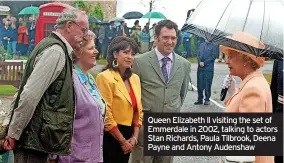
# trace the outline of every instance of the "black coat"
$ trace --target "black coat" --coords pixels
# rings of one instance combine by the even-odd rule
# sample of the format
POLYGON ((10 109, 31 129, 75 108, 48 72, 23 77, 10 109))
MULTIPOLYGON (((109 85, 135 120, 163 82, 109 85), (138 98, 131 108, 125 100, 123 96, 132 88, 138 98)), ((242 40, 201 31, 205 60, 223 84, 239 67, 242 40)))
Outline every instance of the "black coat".
POLYGON ((284 96, 283 95, 283 61, 281 61, 275 60, 274 63, 272 75, 271 86, 272 99, 273 107, 273 112, 283 112, 283 104, 279 103, 278 100, 278 95, 284 96))

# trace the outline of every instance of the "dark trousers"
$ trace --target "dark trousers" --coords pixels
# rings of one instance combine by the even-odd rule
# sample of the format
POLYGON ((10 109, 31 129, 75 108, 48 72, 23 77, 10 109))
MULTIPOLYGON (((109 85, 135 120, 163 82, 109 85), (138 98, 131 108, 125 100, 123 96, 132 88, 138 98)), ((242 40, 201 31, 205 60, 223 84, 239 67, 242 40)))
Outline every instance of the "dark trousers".
MULTIPOLYGON (((107 132, 104 132, 103 149, 103 155, 104 163, 128 163, 130 155, 130 153, 126 154, 124 154, 122 149, 119 143, 112 135, 107 132)), ((119 130, 126 140, 127 140, 132 137, 133 131, 133 127, 131 126, 118 125, 118 128, 119 130)))
POLYGON ((199 68, 198 67, 197 76, 197 82, 198 96, 198 100, 199 102, 203 102, 203 92, 205 89, 205 101, 209 101, 209 99, 211 96, 211 89, 213 78, 214 73, 213 71, 203 70, 199 68))
POLYGON ((152 49, 152 47, 154 43, 154 41, 153 41, 149 43, 149 51, 153 50, 152 49))
POLYGON ((283 163, 283 156, 275 156, 274 161, 276 163, 283 163))
POLYGON ((5 50, 8 50, 8 41, 6 40, 2 40, 2 43, 5 50))
POLYGON ((14 151, 14 163, 47 163, 47 160, 48 154, 39 152, 37 151, 25 149, 21 149, 17 148, 14 151))
POLYGON ((100 56, 106 58, 107 56, 108 51, 108 47, 110 42, 108 42, 108 39, 105 39, 102 45, 101 44, 102 48, 102 52, 100 52, 104 55, 100 56))

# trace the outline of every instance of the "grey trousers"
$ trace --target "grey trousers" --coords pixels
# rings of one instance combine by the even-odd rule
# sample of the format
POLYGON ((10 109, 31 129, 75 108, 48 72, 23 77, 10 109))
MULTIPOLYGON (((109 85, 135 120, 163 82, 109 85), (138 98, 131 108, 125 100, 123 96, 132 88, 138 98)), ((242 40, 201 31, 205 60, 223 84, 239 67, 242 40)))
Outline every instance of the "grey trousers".
POLYGON ((172 163, 173 161, 173 156, 144 156, 144 143, 143 139, 144 131, 144 126, 142 126, 139 131, 138 144, 135 146, 133 151, 132 151, 129 163, 172 163))
POLYGON ((14 163, 47 163, 47 160, 48 154, 35 151, 31 150, 23 149, 16 148, 15 150, 14 148, 14 163))

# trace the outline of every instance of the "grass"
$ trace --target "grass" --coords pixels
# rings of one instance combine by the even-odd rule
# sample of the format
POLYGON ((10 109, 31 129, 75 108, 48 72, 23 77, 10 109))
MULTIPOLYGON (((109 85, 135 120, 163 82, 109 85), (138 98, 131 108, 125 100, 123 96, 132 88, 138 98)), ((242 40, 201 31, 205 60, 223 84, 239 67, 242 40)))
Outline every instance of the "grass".
POLYGON ((198 61, 197 62, 197 57, 193 57, 191 58, 187 58, 188 61, 192 63, 197 63, 198 61))
POLYGON ((10 96, 15 94, 16 92, 16 88, 14 86, 8 85, 0 85, 0 96, 10 96))
POLYGON ((272 75, 270 74, 264 74, 264 76, 268 83, 271 84, 272 75))
POLYGON ((99 64, 106 65, 107 63, 106 59, 99 59, 98 61, 97 59, 97 64, 99 64))

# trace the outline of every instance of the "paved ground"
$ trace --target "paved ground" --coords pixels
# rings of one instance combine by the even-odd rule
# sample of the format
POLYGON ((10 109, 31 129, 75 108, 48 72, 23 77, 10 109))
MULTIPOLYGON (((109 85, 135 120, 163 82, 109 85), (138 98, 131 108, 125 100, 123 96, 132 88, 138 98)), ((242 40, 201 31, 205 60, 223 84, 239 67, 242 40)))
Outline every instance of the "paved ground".
MULTIPOLYGON (((181 110, 183 112, 222 112, 225 110, 221 107, 219 107, 212 102, 211 101, 211 105, 207 106, 202 105, 196 106, 192 103, 197 100, 197 92, 194 90, 192 91, 190 86, 185 102, 181 110)), ((216 63, 215 66, 215 70, 213 82, 212 87, 212 94, 211 99, 217 102, 217 104, 224 107, 224 103, 220 101, 220 94, 222 83, 224 78, 228 73, 227 65, 223 63, 216 63)), ((217 163, 219 158, 220 157, 204 156, 193 156, 187 157, 184 156, 180 157, 175 157, 174 159, 174 163, 217 163)), ((8 97, 0 97, 0 118, 1 120, 1 115, 9 109, 9 106, 11 101, 11 97, 7 98, 8 97)), ((193 62, 192 66, 192 70, 191 74, 193 86, 193 89, 195 85, 196 87, 197 69, 197 64, 193 62)), ((272 72, 272 63, 267 63, 264 68, 261 68, 262 72, 267 74, 272 72)), ((103 66, 102 65, 98 65, 90 71, 94 73, 100 72, 103 66)), ((237 79, 236 79, 238 84, 241 80, 237 79)))
MULTIPOLYGON (((220 94, 223 80, 225 77, 229 72, 225 63, 216 63, 215 65, 215 69, 213 82, 212 87, 212 92, 211 99, 213 100, 209 106, 201 105, 197 106, 193 104, 197 99, 197 94, 196 90, 191 91, 193 90, 189 86, 189 90, 182 108, 181 111, 184 112, 223 112, 225 106, 221 100, 220 102, 220 94), (219 105, 217 105, 213 103, 217 103, 219 105)), ((174 158, 174 163, 218 163, 219 157, 207 156, 188 156, 190 157, 183 156, 179 156, 174 158)), ((193 88, 196 88, 197 78, 197 64, 193 62, 192 66, 192 70, 191 75, 192 80, 193 88)), ((273 63, 267 63, 261 70, 263 73, 268 74, 272 72, 273 63)), ((100 64, 93 69, 92 70, 93 73, 98 72, 102 67, 100 64)), ((235 78, 237 82, 237 86, 239 84, 241 80, 239 78, 235 78)))

